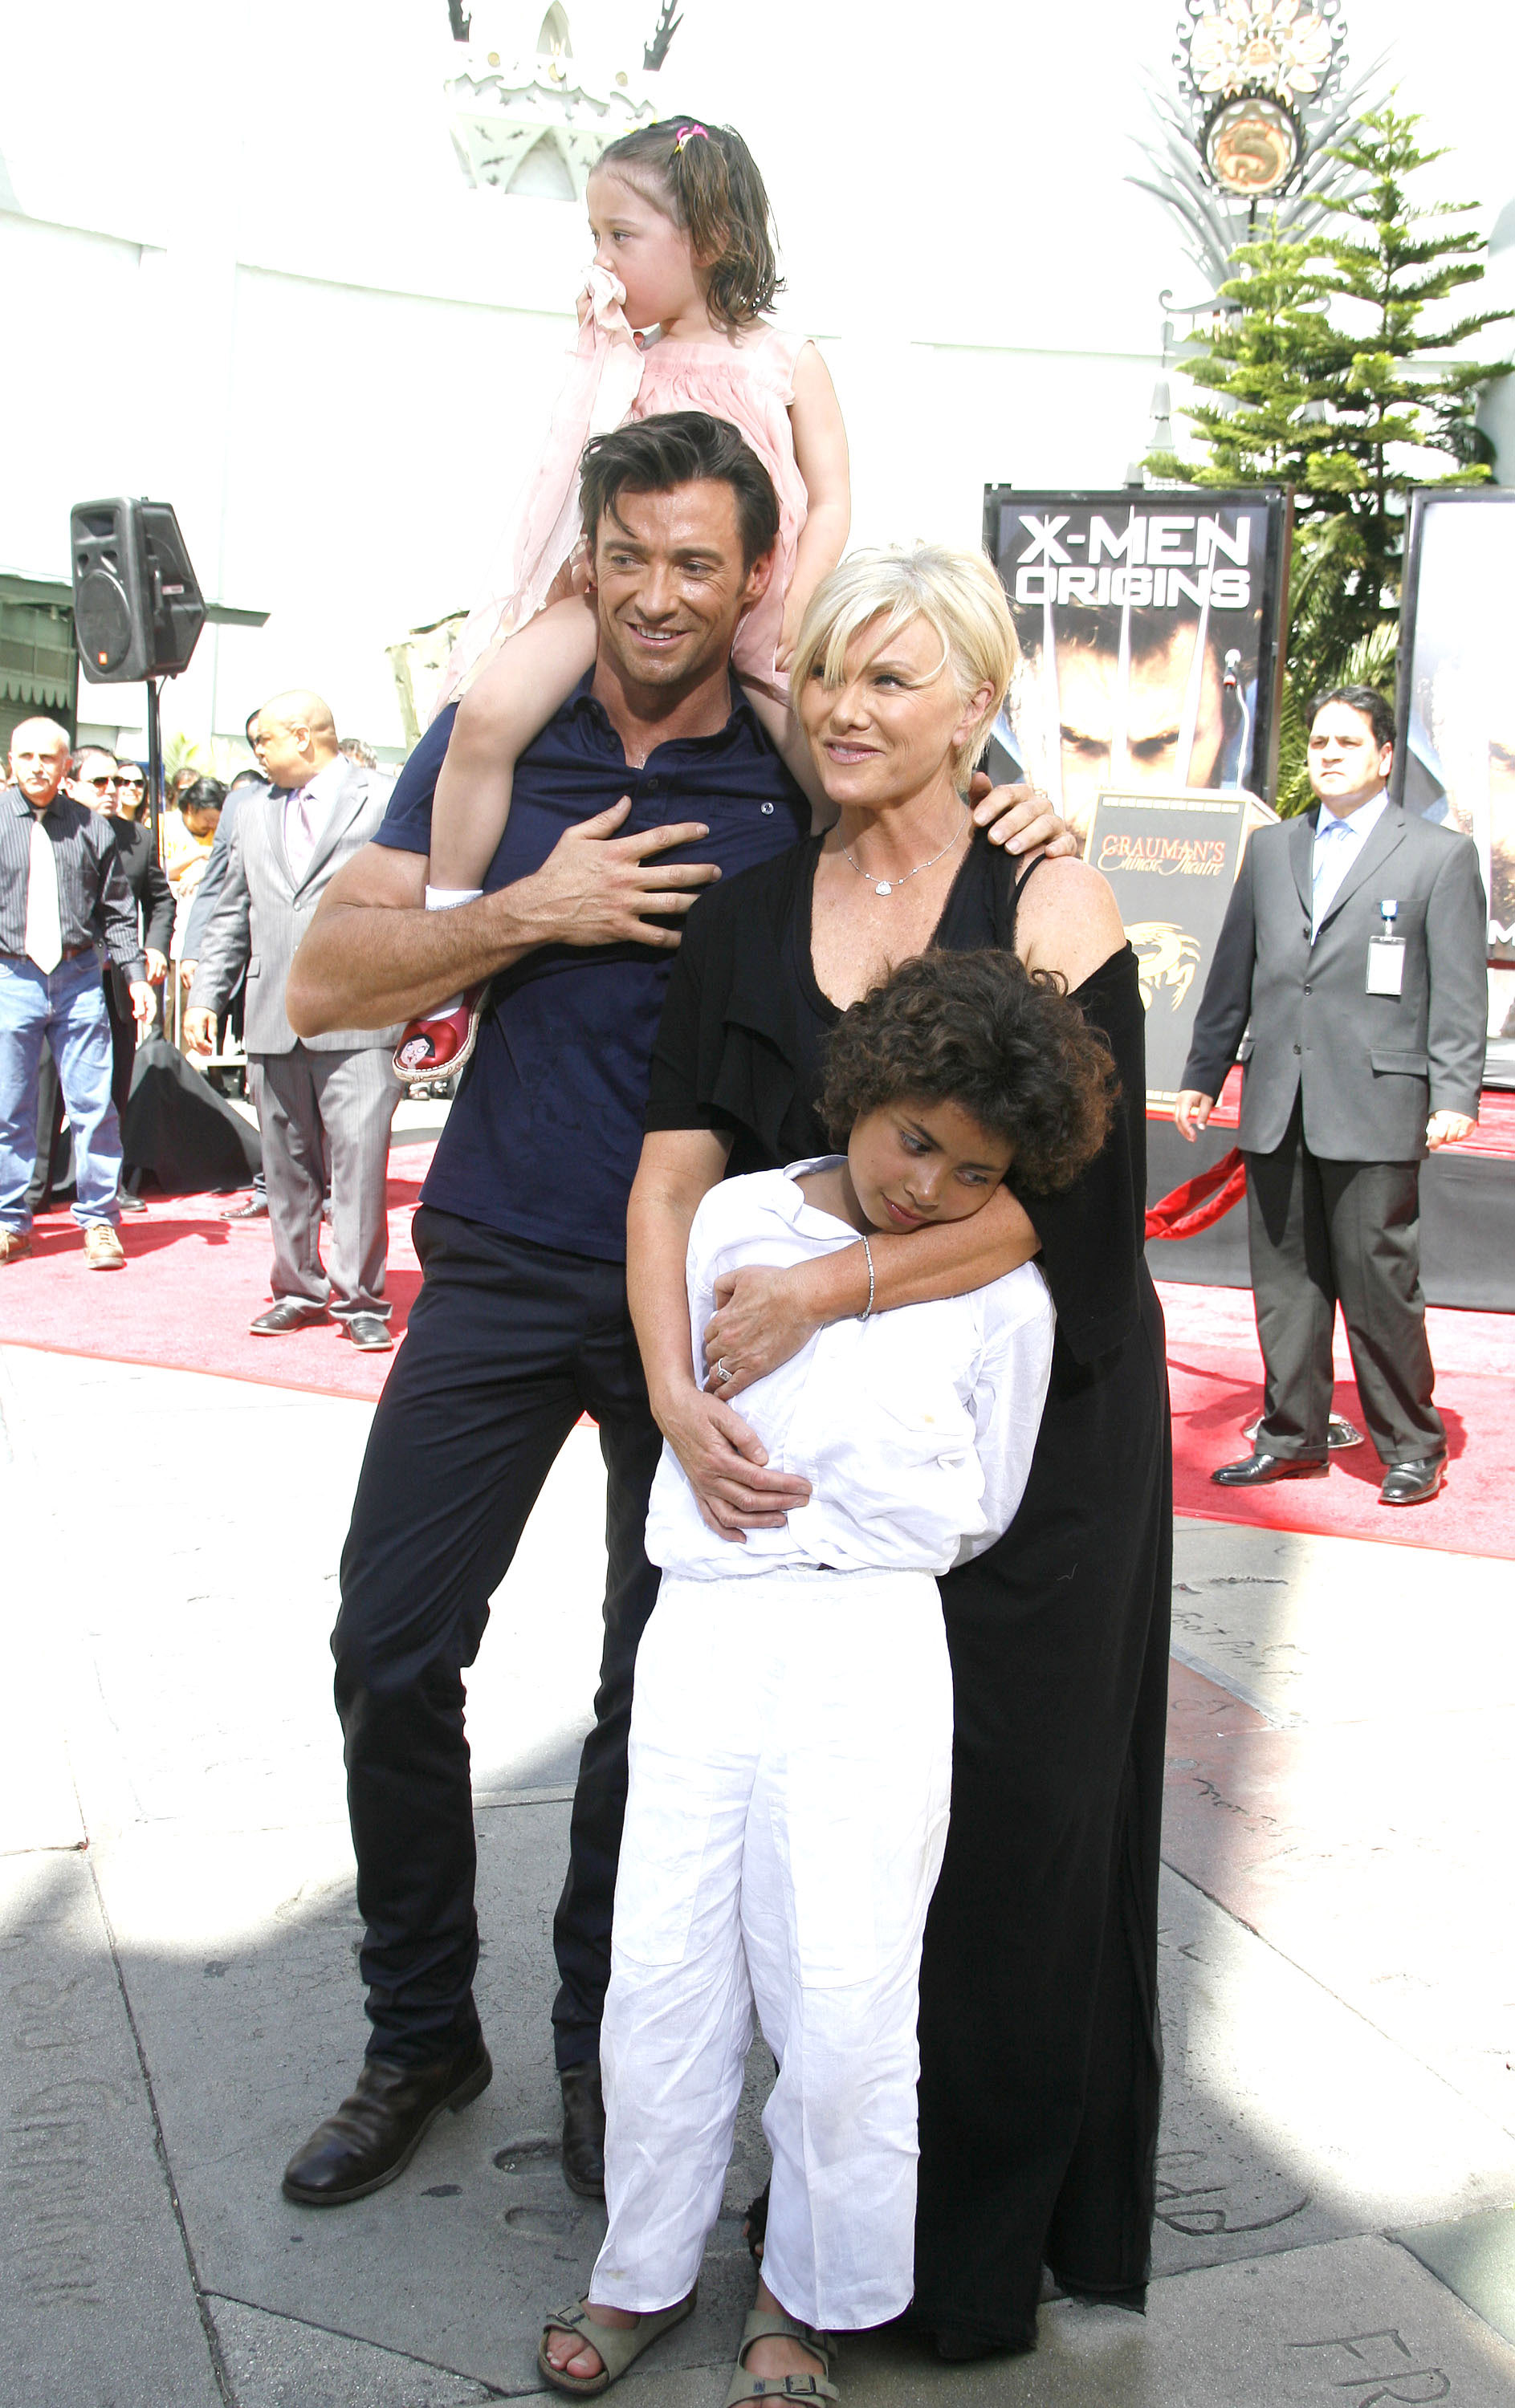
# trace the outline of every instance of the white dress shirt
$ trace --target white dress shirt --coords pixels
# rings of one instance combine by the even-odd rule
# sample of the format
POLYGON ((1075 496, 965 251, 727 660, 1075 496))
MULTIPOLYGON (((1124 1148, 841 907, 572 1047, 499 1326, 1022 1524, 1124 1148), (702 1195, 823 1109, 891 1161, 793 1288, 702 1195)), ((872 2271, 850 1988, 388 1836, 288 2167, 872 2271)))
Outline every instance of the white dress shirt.
MULTIPOLYGON (((1055 1315, 1046 1282, 1032 1263, 974 1292, 828 1325, 793 1358, 741 1394, 731 1405, 760 1437, 772 1468, 806 1478, 813 1496, 780 1529, 754 1529, 741 1545, 717 1538, 702 1522, 691 1488, 671 1448, 666 1445, 651 1493, 645 1552, 668 1572, 693 1578, 729 1578, 792 1566, 944 1572, 990 1545, 1012 1521, 1025 1485, 1048 1384, 1055 1315)), ((785 1267, 859 1243, 856 1230, 809 1204, 796 1180, 837 1156, 720 1182, 701 1202, 692 1226, 685 1271, 696 1376, 703 1384, 702 1332, 714 1309, 714 1289, 721 1274, 749 1266, 785 1267)))
POLYGON ((289 790, 285 796, 282 828, 284 846, 296 885, 305 877, 336 800, 336 796, 351 764, 340 754, 317 772, 303 787, 289 790))
POLYGON ((1388 804, 1387 790, 1383 790, 1346 816, 1338 816, 1322 801, 1318 816, 1312 855, 1312 942, 1338 891, 1362 853, 1362 848, 1388 804))

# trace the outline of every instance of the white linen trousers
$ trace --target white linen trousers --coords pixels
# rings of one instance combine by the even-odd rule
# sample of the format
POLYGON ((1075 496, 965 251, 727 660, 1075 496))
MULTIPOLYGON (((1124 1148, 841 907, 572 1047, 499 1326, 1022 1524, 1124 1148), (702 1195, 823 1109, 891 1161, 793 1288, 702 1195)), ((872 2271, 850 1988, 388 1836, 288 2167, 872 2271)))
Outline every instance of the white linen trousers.
POLYGON ((823 2329, 866 2329, 901 2313, 912 2298, 916 2193, 918 1975, 926 1914, 941 1866, 951 1795, 952 1689, 939 1596, 930 1573, 787 1567, 728 1581, 666 1576, 639 1652, 629 1744, 629 1788, 615 1899, 612 1971, 601 2037, 609 2229, 587 2293, 595 2302, 644 2312, 667 2308, 691 2290, 720 2209, 755 2008, 782 2071, 762 2116, 774 2164, 762 2274, 788 2314, 823 2329))

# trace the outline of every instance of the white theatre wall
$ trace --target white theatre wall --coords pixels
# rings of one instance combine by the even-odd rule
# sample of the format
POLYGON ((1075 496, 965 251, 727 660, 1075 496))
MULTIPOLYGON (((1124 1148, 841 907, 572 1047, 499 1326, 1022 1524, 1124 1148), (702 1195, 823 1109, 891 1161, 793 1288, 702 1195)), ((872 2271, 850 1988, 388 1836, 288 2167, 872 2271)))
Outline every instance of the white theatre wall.
MULTIPOLYGON (((82 0, 10 23, 0 108, 0 342, 7 391, 0 567, 65 577, 69 503, 112 491, 149 493, 175 503, 207 594, 270 612, 263 630, 211 629, 165 708, 168 725, 232 737, 263 694, 296 681, 325 690, 344 725, 397 757, 403 739, 385 645, 475 595, 558 380, 586 238, 578 204, 469 187, 453 149, 443 87, 465 55, 448 37, 445 0, 150 0, 140 10, 82 0)), ((1167 73, 1177 0, 1102 0, 1034 13, 973 0, 932 13, 897 0, 771 0, 760 13, 716 0, 684 0, 684 22, 653 93, 663 108, 738 122, 771 182, 790 285, 783 314, 820 339, 843 396, 854 449, 856 539, 976 538, 984 482, 1118 484, 1145 444, 1165 286, 1181 304, 1200 294, 1165 213, 1126 181, 1146 120, 1140 78, 1167 73)), ((1511 182, 1499 96, 1515 59, 1504 12, 1484 16, 1476 77, 1409 0, 1360 0, 1351 23, 1356 57, 1388 48, 1408 98, 1457 149, 1444 189, 1479 195, 1492 223, 1511 182)), ((656 0, 563 0, 576 59, 638 70, 656 0)), ((472 37, 507 54, 534 48, 541 0, 480 0, 472 37)), ((141 713, 137 690, 92 690, 82 708, 126 733, 141 713)))

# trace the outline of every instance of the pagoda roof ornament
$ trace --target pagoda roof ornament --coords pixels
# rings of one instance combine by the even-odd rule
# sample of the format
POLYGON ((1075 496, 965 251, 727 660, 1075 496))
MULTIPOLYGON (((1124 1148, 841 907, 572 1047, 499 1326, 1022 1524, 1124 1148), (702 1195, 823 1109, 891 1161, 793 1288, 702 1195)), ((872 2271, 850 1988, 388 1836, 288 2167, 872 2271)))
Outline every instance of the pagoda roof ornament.
POLYGON ((1311 145, 1310 136, 1339 87, 1345 60, 1346 23, 1341 0, 1187 0, 1175 55, 1180 92, 1196 121, 1195 143, 1211 186, 1247 199, 1286 193, 1295 184, 1311 145))
POLYGON ((1233 270, 1234 251, 1257 231, 1261 208, 1287 239, 1304 240, 1325 222, 1330 207, 1353 180, 1335 152, 1371 106, 1384 68, 1382 58, 1348 80, 1347 25, 1342 0, 1182 0, 1171 82, 1147 81, 1155 131, 1135 137, 1147 171, 1128 179, 1158 198, 1176 222, 1187 251, 1210 286, 1206 310, 1233 270))
POLYGON ((638 126, 656 121, 660 109, 646 93, 644 70, 578 56, 569 37, 567 13, 560 6, 549 9, 536 52, 512 57, 470 42, 465 64, 443 87, 453 109, 452 136, 462 170, 470 184, 569 200, 582 200, 589 176, 607 144, 638 126))

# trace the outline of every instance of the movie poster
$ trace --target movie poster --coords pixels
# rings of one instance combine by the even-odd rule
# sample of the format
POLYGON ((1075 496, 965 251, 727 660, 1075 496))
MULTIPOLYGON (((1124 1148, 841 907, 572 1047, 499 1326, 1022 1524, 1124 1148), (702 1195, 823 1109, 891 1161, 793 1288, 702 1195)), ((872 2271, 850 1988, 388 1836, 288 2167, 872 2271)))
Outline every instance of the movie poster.
MULTIPOLYGON (((1515 965, 1515 492, 1484 488, 1450 492, 1419 491, 1412 497, 1401 630, 1398 738, 1393 785, 1406 806, 1475 838, 1489 901, 1488 958, 1493 965, 1515 965)), ((1515 1035, 1515 1009, 1508 975, 1490 980, 1498 1005, 1490 1035, 1515 1035)))
POLYGON ((1272 815, 1244 792, 1105 790, 1096 799, 1085 851, 1087 858, 1108 879, 1136 958, 1145 1018, 1148 1111, 1171 1114, 1205 982, 1251 826, 1272 815))
POLYGON ((1086 842, 1100 791, 1194 789, 1272 795, 1288 535, 1288 497, 1272 488, 1220 492, 1174 488, 1061 494, 986 488, 986 542, 1009 598, 1023 653, 987 764, 993 774, 1040 787, 1086 842))

